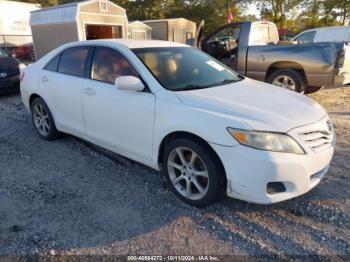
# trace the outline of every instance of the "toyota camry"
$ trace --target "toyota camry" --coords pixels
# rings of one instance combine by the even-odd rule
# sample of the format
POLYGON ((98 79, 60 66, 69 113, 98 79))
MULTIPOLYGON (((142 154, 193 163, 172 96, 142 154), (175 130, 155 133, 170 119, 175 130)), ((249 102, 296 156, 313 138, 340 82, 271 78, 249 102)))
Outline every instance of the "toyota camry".
POLYGON ((271 85, 242 77, 215 59, 200 51, 181 44, 158 41, 112 40, 96 40, 64 44, 24 70, 21 83, 21 93, 24 105, 31 113, 34 125, 40 137, 47 140, 57 139, 61 133, 68 133, 138 162, 163 172, 172 191, 186 203, 197 206, 208 206, 224 194, 230 197, 256 203, 267 204, 279 202, 302 195, 318 185, 329 169, 335 146, 335 136, 330 118, 321 106, 308 97, 271 85))

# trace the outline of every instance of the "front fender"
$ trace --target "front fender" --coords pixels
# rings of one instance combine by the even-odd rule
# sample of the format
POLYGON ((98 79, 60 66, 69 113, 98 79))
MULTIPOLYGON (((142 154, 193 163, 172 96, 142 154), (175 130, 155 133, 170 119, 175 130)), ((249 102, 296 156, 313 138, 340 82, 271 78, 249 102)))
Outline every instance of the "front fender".
POLYGON ((239 143, 231 136, 227 130, 228 127, 233 127, 243 129, 251 129, 248 125, 238 121, 233 117, 222 114, 184 105, 177 97, 171 101, 167 99, 157 98, 155 113, 155 118, 153 152, 153 161, 157 163, 160 146, 164 138, 168 135, 175 132, 187 132, 195 135, 210 143, 231 147, 235 146, 239 143))

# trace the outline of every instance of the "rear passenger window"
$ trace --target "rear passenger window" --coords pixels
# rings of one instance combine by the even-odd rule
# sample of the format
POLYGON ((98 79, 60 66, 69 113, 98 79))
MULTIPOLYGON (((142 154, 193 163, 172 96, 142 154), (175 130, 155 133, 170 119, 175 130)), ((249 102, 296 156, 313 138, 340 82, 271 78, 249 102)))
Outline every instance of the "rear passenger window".
POLYGON ((57 72, 58 65, 60 56, 60 54, 58 55, 52 59, 50 61, 44 68, 46 70, 57 72))
POLYGON ((89 50, 89 47, 74 47, 66 50, 62 53, 60 61, 59 60, 58 72, 65 74, 81 77, 85 76, 84 75, 85 68, 89 50))

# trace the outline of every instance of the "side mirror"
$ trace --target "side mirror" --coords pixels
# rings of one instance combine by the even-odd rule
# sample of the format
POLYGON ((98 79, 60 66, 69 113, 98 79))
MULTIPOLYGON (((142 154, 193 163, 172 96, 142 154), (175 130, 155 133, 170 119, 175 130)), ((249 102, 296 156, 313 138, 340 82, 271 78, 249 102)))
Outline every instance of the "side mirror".
POLYGON ((115 79, 115 86, 117 89, 124 90, 134 91, 139 92, 143 91, 145 87, 141 80, 139 78, 132 76, 122 76, 115 79))

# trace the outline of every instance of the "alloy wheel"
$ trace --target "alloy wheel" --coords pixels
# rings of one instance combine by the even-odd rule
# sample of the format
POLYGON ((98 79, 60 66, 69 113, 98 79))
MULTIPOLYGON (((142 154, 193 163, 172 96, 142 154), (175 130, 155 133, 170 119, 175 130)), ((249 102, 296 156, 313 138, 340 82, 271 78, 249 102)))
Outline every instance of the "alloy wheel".
POLYGON ((168 159, 167 164, 167 168, 170 179, 172 184, 177 191, 184 197, 191 200, 198 200, 202 198, 207 194, 209 187, 209 176, 208 171, 204 163, 201 159, 198 154, 191 149, 184 147, 177 147, 170 153, 168 159))
POLYGON ((33 106, 33 118, 35 126, 39 133, 43 136, 48 136, 50 132, 51 128, 50 120, 49 119, 49 115, 47 111, 43 105, 39 103, 38 103, 33 106))
POLYGON ((282 75, 277 77, 273 80, 272 84, 277 86, 281 87, 294 91, 296 91, 296 84, 294 80, 290 77, 285 75, 282 75))

